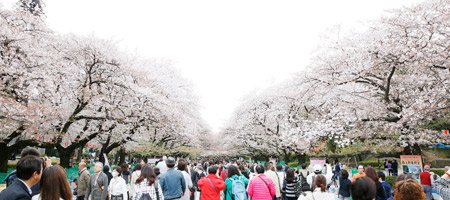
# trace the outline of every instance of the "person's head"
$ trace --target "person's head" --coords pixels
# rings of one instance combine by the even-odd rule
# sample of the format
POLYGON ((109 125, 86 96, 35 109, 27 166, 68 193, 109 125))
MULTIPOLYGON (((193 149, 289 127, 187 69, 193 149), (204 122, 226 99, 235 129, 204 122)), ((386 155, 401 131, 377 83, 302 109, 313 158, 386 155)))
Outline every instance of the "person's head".
POLYGON ((21 152, 21 158, 27 156, 27 155, 31 155, 35 156, 40 157, 40 155, 39 151, 35 148, 27 146, 27 147, 24 148, 21 152))
POLYGON ((230 165, 228 169, 227 176, 230 177, 234 176, 235 175, 239 176, 241 175, 238 169, 235 165, 230 165))
MULTIPOLYGON (((144 159, 141 159, 139 163, 138 163, 142 168, 142 165, 145 165, 146 163, 144 159)), ((140 169, 139 168, 139 170, 140 170, 140 169)))
POLYGON ((273 164, 271 162, 267 162, 266 164, 265 162, 265 170, 268 171, 273 170, 273 164))
POLYGON ((163 156, 162 159, 164 161, 166 161, 168 159, 167 156, 163 156))
POLYGON ((265 169, 263 165, 257 165, 255 168, 256 173, 259 174, 263 174, 265 171, 265 169))
POLYGON ((341 175, 342 179, 345 179, 343 180, 348 179, 349 175, 348 171, 344 169, 342 170, 341 171, 341 175))
POLYGON ((289 168, 286 172, 286 182, 289 183, 293 183, 296 177, 295 176, 295 169, 293 168, 289 168))
POLYGON ((351 194, 353 199, 356 200, 372 200, 375 198, 376 194, 376 185, 374 181, 371 178, 367 177, 361 177, 357 179, 356 180, 356 181, 351 184, 351 194))
POLYGON ((322 171, 322 166, 317 164, 313 166, 313 170, 315 174, 320 174, 322 171))
POLYGON ((214 165, 212 167, 211 165, 208 169, 208 174, 216 174, 218 170, 218 167, 214 165))
POLYGON ((241 172, 245 172, 245 167, 242 163, 240 166, 239 164, 239 168, 238 166, 240 172, 243 173, 241 172))
POLYGON ((430 165, 425 165, 424 167, 424 171, 428 171, 429 173, 430 169, 430 165))
POLYGON ((377 173, 374 168, 370 167, 367 168, 365 173, 367 177, 371 178, 374 182, 378 182, 379 181, 379 177, 378 177, 377 173))
POLYGON ((127 163, 123 163, 121 166, 122 170, 122 172, 127 172, 129 168, 129 165, 127 163))
POLYGON ((186 171, 187 165, 187 161, 184 159, 179 159, 177 167, 179 171, 186 171))
POLYGON ((108 173, 110 171, 110 167, 107 165, 106 164, 103 168, 103 171, 104 173, 108 173))
POLYGON ((160 174, 160 169, 158 167, 154 167, 153 169, 156 176, 159 176, 160 174))
MULTIPOLYGON (((136 165, 134 169, 136 171, 141 170, 142 166, 143 165, 139 163, 137 164, 136 165)), ((145 165, 145 164, 144 163, 144 165, 145 165)))
POLYGON ((82 169, 86 168, 86 163, 84 162, 80 162, 78 165, 78 167, 79 171, 84 170, 82 169))
POLYGON ((303 170, 307 169, 307 164, 306 163, 302 163, 301 166, 301 167, 303 170))
POLYGON ((146 179, 150 187, 153 183, 154 183, 156 179, 156 175, 153 170, 152 167, 146 164, 143 166, 142 167, 140 176, 136 181, 137 185, 146 179))
POLYGON ((174 158, 172 157, 170 157, 165 160, 166 164, 167 167, 172 169, 173 167, 174 169, 175 163, 176 163, 174 158))
POLYGON ((386 177, 384 173, 385 172, 379 171, 378 170, 377 174, 379 178, 380 179, 382 180, 380 181, 385 181, 386 177))
POLYGON ((54 165, 56 166, 51 166, 47 168, 43 171, 41 180, 40 181, 40 198, 47 200, 58 200, 61 198, 65 200, 69 200, 72 199, 72 192, 67 179, 65 170, 59 165, 54 165))
POLYGON ((412 200, 410 199, 419 200, 424 200, 426 199, 424 191, 422 186, 416 180, 412 179, 406 179, 395 184, 394 191, 394 200, 412 200))
POLYGON ((122 174, 122 168, 120 167, 115 167, 112 173, 112 176, 115 177, 120 177, 122 174))
POLYGON ((96 164, 95 162, 94 171, 96 173, 101 172, 103 168, 103 163, 99 162, 97 162, 96 164))
POLYGON ((358 168, 358 173, 362 174, 363 172, 364 174, 364 166, 363 165, 359 165, 358 168))
POLYGON ((16 166, 16 172, 17 178, 18 178, 24 181, 28 181, 33 185, 39 182, 41 178, 43 167, 43 160, 40 158, 36 156, 32 155, 28 155, 26 156, 21 158, 18 162, 16 166))
POLYGON ((283 167, 282 165, 277 164, 276 167, 277 171, 282 171, 283 167))
POLYGON ((413 179, 413 178, 412 174, 402 174, 398 176, 395 182, 397 183, 398 182, 409 179, 413 179))
POLYGON ((326 180, 325 176, 321 175, 317 175, 316 177, 315 175, 314 185, 312 189, 313 191, 317 188, 320 188, 322 193, 326 191, 326 185, 327 187, 326 180))

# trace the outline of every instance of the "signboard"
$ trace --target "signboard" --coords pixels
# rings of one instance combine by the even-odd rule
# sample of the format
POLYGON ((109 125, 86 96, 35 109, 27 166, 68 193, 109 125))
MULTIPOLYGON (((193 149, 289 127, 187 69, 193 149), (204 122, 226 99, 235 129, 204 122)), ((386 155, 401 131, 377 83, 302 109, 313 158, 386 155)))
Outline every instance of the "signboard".
POLYGON ((323 167, 326 162, 326 159, 324 158, 310 158, 310 167, 312 167, 317 164, 323 167))
POLYGON ((423 169, 422 166, 423 166, 421 156, 419 155, 401 155, 400 158, 400 164, 403 170, 403 173, 406 174, 412 174, 415 179, 419 179, 421 171, 422 172, 423 169))
POLYGON ((160 160, 161 159, 149 158, 147 161, 148 164, 155 165, 156 162, 160 160))

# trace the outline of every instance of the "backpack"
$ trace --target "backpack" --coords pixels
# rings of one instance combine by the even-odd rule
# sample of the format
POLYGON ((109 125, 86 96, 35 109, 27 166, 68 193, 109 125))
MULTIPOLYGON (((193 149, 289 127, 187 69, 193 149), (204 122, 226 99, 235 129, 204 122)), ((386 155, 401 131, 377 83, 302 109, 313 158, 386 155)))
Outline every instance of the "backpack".
POLYGON ((238 180, 236 180, 232 178, 230 178, 232 181, 232 199, 235 200, 247 200, 247 194, 245 186, 245 184, 241 179, 241 177, 238 177, 238 180))
POLYGON ((150 193, 143 193, 139 200, 152 200, 152 199, 149 194, 150 193))
MULTIPOLYGON (((307 182, 307 178, 303 176, 303 173, 300 173, 301 177, 300 175, 301 188, 301 191, 310 191, 311 189, 310 185, 307 182)), ((307 172, 307 177, 309 174, 309 172, 307 172)))

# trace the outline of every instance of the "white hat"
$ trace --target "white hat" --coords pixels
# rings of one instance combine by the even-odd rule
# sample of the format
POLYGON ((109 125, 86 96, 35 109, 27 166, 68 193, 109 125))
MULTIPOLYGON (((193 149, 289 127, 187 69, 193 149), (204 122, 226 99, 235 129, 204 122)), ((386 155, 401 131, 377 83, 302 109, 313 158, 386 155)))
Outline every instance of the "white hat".
POLYGON ((315 173, 320 173, 322 170, 322 166, 321 166, 318 164, 317 164, 313 166, 313 169, 315 173))
POLYGON ((450 176, 450 168, 442 177, 443 179, 448 180, 449 180, 450 176))

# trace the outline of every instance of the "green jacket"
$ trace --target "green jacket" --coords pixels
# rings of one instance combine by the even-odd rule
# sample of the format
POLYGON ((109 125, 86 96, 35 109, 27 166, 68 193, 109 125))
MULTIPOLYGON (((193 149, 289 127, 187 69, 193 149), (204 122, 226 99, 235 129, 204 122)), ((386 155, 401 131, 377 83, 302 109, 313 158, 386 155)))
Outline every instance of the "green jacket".
POLYGON ((240 178, 244 183, 246 188, 248 185, 249 181, 246 177, 242 175, 238 177, 237 175, 233 175, 231 178, 227 178, 225 181, 226 186, 224 190, 225 198, 225 200, 231 200, 233 199, 232 196, 233 195, 232 190, 232 183, 233 181, 229 179, 239 180, 237 179, 240 178))

